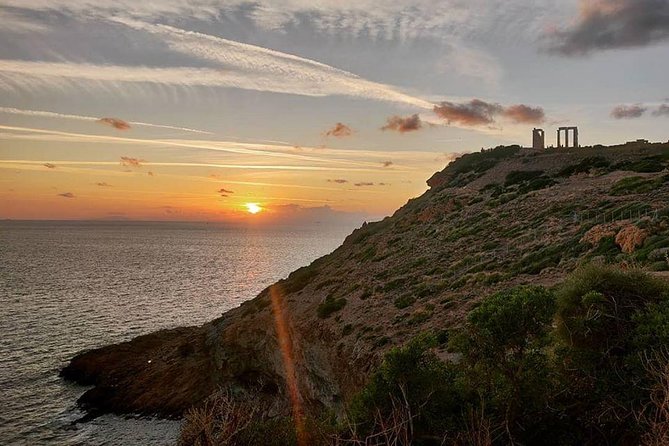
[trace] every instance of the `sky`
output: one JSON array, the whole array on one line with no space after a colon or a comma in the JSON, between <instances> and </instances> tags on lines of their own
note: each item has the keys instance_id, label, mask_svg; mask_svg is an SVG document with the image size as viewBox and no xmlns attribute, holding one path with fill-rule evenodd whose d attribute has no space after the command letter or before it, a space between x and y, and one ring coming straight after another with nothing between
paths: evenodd
<instances>
[{"instance_id":1,"label":"sky","mask_svg":"<svg viewBox=\"0 0 669 446\"><path fill-rule=\"evenodd\" d=\"M669 140L669 0L255 0L168 0L99 2L92 0L0 0L0 219L107 219L336 224L383 217L427 189L425 180L460 154L504 144L530 145L533 127L545 128L548 144L554 144L557 126L578 125L581 144L613 144L641 138L657 141Z\"/></svg>"}]
</instances>

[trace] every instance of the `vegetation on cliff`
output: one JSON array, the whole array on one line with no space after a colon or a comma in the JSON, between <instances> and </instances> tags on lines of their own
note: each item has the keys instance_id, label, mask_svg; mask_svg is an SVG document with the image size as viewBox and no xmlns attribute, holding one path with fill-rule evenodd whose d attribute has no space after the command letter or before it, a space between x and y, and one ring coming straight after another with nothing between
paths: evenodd
<instances>
[{"instance_id":1,"label":"vegetation on cliff","mask_svg":"<svg viewBox=\"0 0 669 446\"><path fill-rule=\"evenodd\" d=\"M417 444L446 441L463 444L517 443L527 444L632 444L663 423L657 403L663 354L660 348L667 332L664 285L637 269L662 274L669 269L669 181L666 172L669 162L669 144L638 144L626 146L533 151L512 145L462 156L428 180L431 189L382 221L368 224L353 232L338 250L297 271L238 308L205 326L174 333L169 342L135 342L85 353L74 359L66 374L75 379L85 370L85 382L96 384L83 398L87 408L179 416L190 409L189 420L219 390L260 398L262 427L250 422L247 428L262 431L274 423L291 426L292 411L283 411L295 397L312 420L314 437L347 444L384 444L391 432ZM377 443L354 443L376 432ZM283 328L280 340L275 327L280 323ZM389 428L399 426L408 428L400 433ZM168 391L176 382L179 392Z\"/></svg>"},{"instance_id":2,"label":"vegetation on cliff","mask_svg":"<svg viewBox=\"0 0 669 446\"><path fill-rule=\"evenodd\" d=\"M666 350L669 340L669 284L638 270L622 270L615 267L593 264L582 268L555 287L521 286L500 291L482 300L469 314L462 327L450 329L448 336L423 333L402 346L391 349L362 390L352 398L343 421L333 422L324 418L311 421L310 444L420 445L443 444L526 444L561 445L638 444L657 445L669 442L669 423L667 401L669 397L669 357ZM242 439L265 429L267 419L249 420L234 437L212 442L205 440L207 423L199 430L193 420L201 420L210 406L189 413L182 438L182 444L249 444ZM239 420L227 403L216 407L214 419L223 411L226 419ZM439 345L445 345L452 356L444 359L437 354ZM285 417L280 432L291 432L292 423ZM293 436L286 444L299 444ZM254 413L246 408L240 413Z\"/></svg>"}]
</instances>

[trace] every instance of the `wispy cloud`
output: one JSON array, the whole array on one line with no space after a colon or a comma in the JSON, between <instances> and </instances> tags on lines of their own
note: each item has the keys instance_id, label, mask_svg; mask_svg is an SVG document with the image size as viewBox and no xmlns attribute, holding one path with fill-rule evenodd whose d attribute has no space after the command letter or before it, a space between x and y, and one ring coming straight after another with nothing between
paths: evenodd
<instances>
[{"instance_id":1,"label":"wispy cloud","mask_svg":"<svg viewBox=\"0 0 669 446\"><path fill-rule=\"evenodd\" d=\"M657 117L664 116L669 116L669 105L665 104L661 104L654 112L653 110L653 115Z\"/></svg>"},{"instance_id":2,"label":"wispy cloud","mask_svg":"<svg viewBox=\"0 0 669 446\"><path fill-rule=\"evenodd\" d=\"M100 118L87 116L68 114L46 111L21 109L6 107L0 107L0 113L4 113L36 117L41 117L65 119L94 122L101 122L112 126L114 118ZM157 128L174 130L202 134L213 134L210 132L183 127L156 124L134 121L127 121L126 124L134 126Z\"/></svg>"},{"instance_id":3,"label":"wispy cloud","mask_svg":"<svg viewBox=\"0 0 669 446\"><path fill-rule=\"evenodd\" d=\"M374 186L374 182L358 182L353 184L355 185L353 186L359 187Z\"/></svg>"},{"instance_id":4,"label":"wispy cloud","mask_svg":"<svg viewBox=\"0 0 669 446\"><path fill-rule=\"evenodd\" d=\"M296 171L319 171L323 172L332 171L355 172L373 172L379 169L350 168L327 166L287 165L275 165L269 164L261 165L212 163L182 162L152 162L144 164L152 166L169 167L191 167L214 168L228 169L251 170L266 170L271 171L275 170ZM97 166L118 166L120 163L109 161L76 161L64 160L52 161L20 160L14 160L2 159L0 164L28 164L26 165L37 164L42 165L48 162L57 163L63 166L76 166L80 165Z\"/></svg>"},{"instance_id":5,"label":"wispy cloud","mask_svg":"<svg viewBox=\"0 0 669 446\"><path fill-rule=\"evenodd\" d=\"M637 47L644 46L669 39L669 3L665 0L580 0L580 11L575 24L567 28L555 31L548 35L549 41L548 51L568 56L581 56L597 51L621 48Z\"/></svg>"},{"instance_id":6,"label":"wispy cloud","mask_svg":"<svg viewBox=\"0 0 669 446\"><path fill-rule=\"evenodd\" d=\"M88 0L3 0L3 4L18 8L42 11L53 11L85 19L119 16L153 22L162 20L173 23L185 16L204 21L213 21L227 16L266 30L281 31L308 20L309 26L317 31L332 34L383 40L436 39L450 42L455 37L468 37L485 29L493 30L502 23L516 35L523 33L537 33L541 28L542 18L557 16L564 7L563 2L512 0L485 0L484 4L459 0L339 0L320 1L304 0L284 0L279 3L274 0L200 0L193 1L175 0L148 1L118 0L111 2L99 2ZM509 14L504 10L510 8L514 14Z\"/></svg>"},{"instance_id":7,"label":"wispy cloud","mask_svg":"<svg viewBox=\"0 0 669 446\"><path fill-rule=\"evenodd\" d=\"M411 171L424 171L429 173L441 165L435 165L436 152L417 150L378 150L321 148L305 146L297 155L291 146L283 146L210 140L170 139L148 139L106 135L94 135L24 127L0 125L0 139L16 138L43 141L65 142L69 144L86 144L90 149L99 144L99 153L107 153L105 146L111 144L132 147L126 150L135 150L139 147L162 149L169 147L177 149L183 149L184 153L193 150L201 156L200 149L213 151L203 162L178 164L168 163L157 163L155 158L151 157L152 161L146 164L145 170L156 169L162 166L171 167L179 166L242 170L265 170L343 172L378 172L392 168L394 174ZM216 151L231 152L239 155L223 162L219 161ZM69 163L57 157L41 161L57 164L60 168L62 163ZM94 165L105 166L118 166L118 161L101 161ZM174 176L175 170L171 169L166 175ZM247 159L246 154L258 155ZM281 183L286 187L294 187L287 183ZM337 190L318 187L314 188L325 190ZM266 155L271 155L265 160L261 159ZM270 187L275 182L266 182ZM255 163L249 163L249 159L253 159ZM339 178L333 175L328 178ZM147 152L141 152L145 157Z\"/></svg>"},{"instance_id":8,"label":"wispy cloud","mask_svg":"<svg viewBox=\"0 0 669 446\"><path fill-rule=\"evenodd\" d=\"M621 105L614 107L610 114L613 118L618 119L630 119L639 118L643 116L647 110L647 107L638 104L636 105Z\"/></svg>"},{"instance_id":9,"label":"wispy cloud","mask_svg":"<svg viewBox=\"0 0 669 446\"><path fill-rule=\"evenodd\" d=\"M129 167L142 167L142 166L146 161L142 159L134 158L135 157L122 156L120 159L120 163L122 166Z\"/></svg>"},{"instance_id":10,"label":"wispy cloud","mask_svg":"<svg viewBox=\"0 0 669 446\"><path fill-rule=\"evenodd\" d=\"M347 137L352 135L352 129L347 125L340 122L337 122L334 127L325 132L325 136L342 137Z\"/></svg>"},{"instance_id":11,"label":"wispy cloud","mask_svg":"<svg viewBox=\"0 0 669 446\"><path fill-rule=\"evenodd\" d=\"M420 130L422 127L422 123L420 118L418 114L416 114L406 117L396 116L392 116L388 118L386 124L380 129L385 131L390 130L396 131L400 133L405 133Z\"/></svg>"},{"instance_id":12,"label":"wispy cloud","mask_svg":"<svg viewBox=\"0 0 669 446\"><path fill-rule=\"evenodd\" d=\"M112 187L112 185L107 183L108 182L99 182L95 183L97 186L102 187Z\"/></svg>"},{"instance_id":13,"label":"wispy cloud","mask_svg":"<svg viewBox=\"0 0 669 446\"><path fill-rule=\"evenodd\" d=\"M220 196L226 198L230 196L228 195L235 193L232 191L224 188L220 188L217 192Z\"/></svg>"},{"instance_id":14,"label":"wispy cloud","mask_svg":"<svg viewBox=\"0 0 669 446\"><path fill-rule=\"evenodd\" d=\"M56 194L61 197L70 199L75 198L75 195L71 192L66 192L62 193Z\"/></svg>"},{"instance_id":15,"label":"wispy cloud","mask_svg":"<svg viewBox=\"0 0 669 446\"><path fill-rule=\"evenodd\" d=\"M123 120L116 118L107 117L103 118L99 118L96 122L112 127L118 130L129 130L131 127L129 123Z\"/></svg>"},{"instance_id":16,"label":"wispy cloud","mask_svg":"<svg viewBox=\"0 0 669 446\"><path fill-rule=\"evenodd\" d=\"M55 169L57 166L55 164L51 163L44 163L43 166L49 169Z\"/></svg>"},{"instance_id":17,"label":"wispy cloud","mask_svg":"<svg viewBox=\"0 0 669 446\"><path fill-rule=\"evenodd\" d=\"M13 60L0 60L0 82L0 88L7 89L18 88L36 92L39 88L96 88L99 82L107 82L123 93L123 83L144 83L155 85L226 87L310 96L325 96L340 95L402 104L429 110L433 105L425 100L402 92L398 88L364 79L354 74L305 58L200 33L187 31L165 25L155 25L127 19L115 18L116 22L140 30L161 36L172 50L220 64L220 68L124 66L77 63ZM80 81L91 81L83 86Z\"/></svg>"},{"instance_id":18,"label":"wispy cloud","mask_svg":"<svg viewBox=\"0 0 669 446\"><path fill-rule=\"evenodd\" d=\"M375 164L370 162L325 158L294 153L291 147L272 145L210 140L206 141L183 139L147 139L123 137L104 135L96 135L48 130L35 128L0 125L0 129L18 132L27 132L29 135L18 135L19 138L30 138L34 136L29 133L41 135L43 140L62 140L72 142L87 142L137 144L154 147L161 147L168 146L189 149L200 149L248 155L253 155L330 164L336 164L374 168ZM355 152L349 150L349 154ZM314 149L315 153L320 151Z\"/></svg>"}]
</instances>

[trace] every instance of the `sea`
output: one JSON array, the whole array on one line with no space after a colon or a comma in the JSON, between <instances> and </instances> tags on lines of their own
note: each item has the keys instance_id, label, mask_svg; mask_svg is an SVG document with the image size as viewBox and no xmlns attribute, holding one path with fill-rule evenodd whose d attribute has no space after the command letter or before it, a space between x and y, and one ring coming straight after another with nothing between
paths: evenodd
<instances>
[{"instance_id":1,"label":"sea","mask_svg":"<svg viewBox=\"0 0 669 446\"><path fill-rule=\"evenodd\" d=\"M172 445L178 436L180 421L106 415L85 423L77 422L84 414L76 408L76 400L87 388L62 381L57 372L78 352L122 341L160 329L203 324L256 295L270 284L335 249L353 229L354 225L333 227L316 224L304 227L233 227L214 223L130 222L105 221L85 222L3 221L0 225L0 445Z\"/></svg>"}]
</instances>

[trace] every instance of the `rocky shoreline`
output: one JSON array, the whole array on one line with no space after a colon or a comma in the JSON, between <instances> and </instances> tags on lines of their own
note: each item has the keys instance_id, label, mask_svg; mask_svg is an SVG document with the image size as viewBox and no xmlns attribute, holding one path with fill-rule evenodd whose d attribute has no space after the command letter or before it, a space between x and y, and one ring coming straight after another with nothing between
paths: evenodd
<instances>
[{"instance_id":1,"label":"rocky shoreline","mask_svg":"<svg viewBox=\"0 0 669 446\"><path fill-rule=\"evenodd\" d=\"M665 175L668 145L648 144L632 146L600 147L538 152L513 146L466 155L429 179L430 189L381 222L369 224L353 232L339 249L290 275L248 302L203 326L165 330L77 355L60 373L64 379L92 387L77 401L92 417L103 413L155 415L176 418L222 388L240 388L259 392L277 406L285 406L290 398L290 381L303 408L315 414L325 409L341 413L346 401L360 389L386 351L425 331L439 332L458 325L481 298L503 288L520 284L555 284L582 263L595 257L628 255L645 244L645 235L660 248L666 244L665 230L648 219L643 237L623 251L605 236L593 242L585 235L599 224L596 217L621 215L620 228L640 223L624 218L668 211L669 183Z\"/></svg>"}]
</instances>

